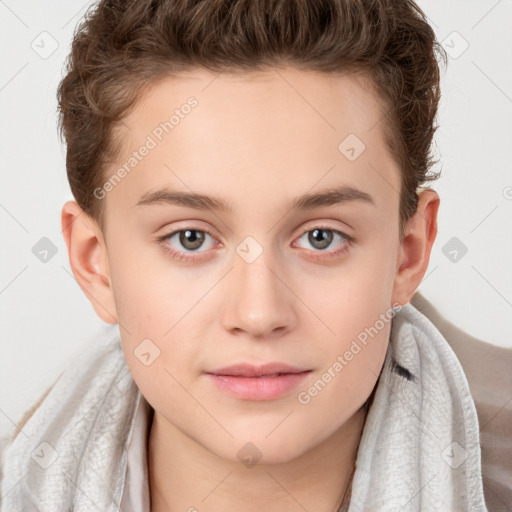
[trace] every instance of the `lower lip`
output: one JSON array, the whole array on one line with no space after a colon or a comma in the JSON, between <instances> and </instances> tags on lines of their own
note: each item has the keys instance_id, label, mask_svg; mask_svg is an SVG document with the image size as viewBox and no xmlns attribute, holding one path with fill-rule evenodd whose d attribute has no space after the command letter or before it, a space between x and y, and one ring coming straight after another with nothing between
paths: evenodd
<instances>
[{"instance_id":1,"label":"lower lip","mask_svg":"<svg viewBox=\"0 0 512 512\"><path fill-rule=\"evenodd\" d=\"M213 381L217 387L230 395L240 399L261 401L277 399L297 387L310 372L306 372L291 374L284 374L274 377L247 377L227 376L207 374Z\"/></svg>"}]
</instances>

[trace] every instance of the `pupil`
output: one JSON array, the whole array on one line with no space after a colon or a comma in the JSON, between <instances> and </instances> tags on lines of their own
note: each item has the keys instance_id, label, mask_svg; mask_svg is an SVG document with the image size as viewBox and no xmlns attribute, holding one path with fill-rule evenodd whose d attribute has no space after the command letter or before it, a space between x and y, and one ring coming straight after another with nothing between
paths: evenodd
<instances>
[{"instance_id":1,"label":"pupil","mask_svg":"<svg viewBox=\"0 0 512 512\"><path fill-rule=\"evenodd\" d=\"M201 246L204 239L204 235L200 231L194 230L185 230L180 233L180 243L186 248L192 250L199 248Z\"/></svg>"},{"instance_id":2,"label":"pupil","mask_svg":"<svg viewBox=\"0 0 512 512\"><path fill-rule=\"evenodd\" d=\"M309 240L312 245L318 248L324 248L329 246L332 240L332 232L328 230L320 229L316 229L311 231L309 235Z\"/></svg>"}]
</instances>

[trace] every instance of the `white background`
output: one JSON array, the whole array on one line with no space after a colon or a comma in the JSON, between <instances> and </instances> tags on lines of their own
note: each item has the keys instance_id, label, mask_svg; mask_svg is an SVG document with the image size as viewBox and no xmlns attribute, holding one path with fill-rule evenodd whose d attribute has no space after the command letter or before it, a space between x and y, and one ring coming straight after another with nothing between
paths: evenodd
<instances>
[{"instance_id":1,"label":"white background","mask_svg":"<svg viewBox=\"0 0 512 512\"><path fill-rule=\"evenodd\" d=\"M0 31L2 54L0 78L2 185L0 189L1 260L0 275L0 435L5 434L42 393L52 384L71 356L87 348L105 331L115 334L117 327L108 329L96 316L89 302L72 277L60 225L61 205L71 197L65 173L65 149L59 142L56 126L56 88L60 79L74 28L90 2L57 0L41 2L0 0ZM419 290L452 322L476 337L497 345L512 347L512 121L512 0L460 1L419 1L441 41L445 41L452 56L443 75L437 146L442 165L442 177L431 186L440 193L439 230L428 270ZM32 252L32 247L43 237L47 237L57 246L57 254L43 264ZM449 242L454 236L468 248L467 253L454 263L446 255L451 249ZM44 51L51 51L52 37L59 47L48 58L41 58L31 45L42 47L41 38L45 38Z\"/></svg>"}]
</instances>

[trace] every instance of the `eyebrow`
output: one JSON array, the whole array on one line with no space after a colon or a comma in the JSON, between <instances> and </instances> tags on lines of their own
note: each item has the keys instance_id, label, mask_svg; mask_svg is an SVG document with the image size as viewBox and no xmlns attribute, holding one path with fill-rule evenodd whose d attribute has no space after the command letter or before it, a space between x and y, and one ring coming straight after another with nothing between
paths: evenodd
<instances>
[{"instance_id":1,"label":"eyebrow","mask_svg":"<svg viewBox=\"0 0 512 512\"><path fill-rule=\"evenodd\" d=\"M232 212L232 207L222 199L202 194L172 191L166 188L148 192L141 197L136 206L145 206L161 204L165 204L188 207L200 210L209 210L227 212ZM356 201L361 201L371 205L376 206L374 199L369 194L354 187L346 185L327 189L318 193L302 195L294 199L288 208L291 210L306 210Z\"/></svg>"}]
</instances>

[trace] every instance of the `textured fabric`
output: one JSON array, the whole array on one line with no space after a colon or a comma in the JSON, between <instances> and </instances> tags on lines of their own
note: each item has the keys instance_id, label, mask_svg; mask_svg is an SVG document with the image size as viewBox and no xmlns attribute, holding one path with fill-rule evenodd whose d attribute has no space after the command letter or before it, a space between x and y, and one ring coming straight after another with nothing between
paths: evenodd
<instances>
[{"instance_id":1,"label":"textured fabric","mask_svg":"<svg viewBox=\"0 0 512 512\"><path fill-rule=\"evenodd\" d=\"M127 452L126 448L133 426L133 418L138 390L127 368L119 338L113 341L101 343L73 362L57 382L42 404L35 412L11 445L6 449L1 487L2 503L1 510L11 512L68 512L89 512L98 508L104 512L117 511L125 480Z\"/></svg>"},{"instance_id":2,"label":"textured fabric","mask_svg":"<svg viewBox=\"0 0 512 512\"><path fill-rule=\"evenodd\" d=\"M349 512L384 511L460 511L485 512L481 471L478 420L466 377L452 349L433 324L409 303L397 312L393 320L389 346L362 434L351 492ZM59 380L24 428L25 435L18 435L6 451L0 493L3 498L1 510L12 512L90 510L140 512L148 510L148 499L146 458L148 425L151 411L129 374L118 338L112 343L101 345L86 358L76 362Z\"/></svg>"},{"instance_id":3,"label":"textured fabric","mask_svg":"<svg viewBox=\"0 0 512 512\"><path fill-rule=\"evenodd\" d=\"M393 318L389 348L372 405L369 410L358 451L349 512L384 511L480 512L487 510L483 496L478 419L467 381L461 366L452 349L434 325L409 303Z\"/></svg>"},{"instance_id":4,"label":"textured fabric","mask_svg":"<svg viewBox=\"0 0 512 512\"><path fill-rule=\"evenodd\" d=\"M124 512L138 512L149 511L150 505L150 496L149 494L147 457L150 426L154 411L139 390L137 401L137 408L135 418L132 438L128 442L128 451L126 481L121 502L120 509Z\"/></svg>"},{"instance_id":5,"label":"textured fabric","mask_svg":"<svg viewBox=\"0 0 512 512\"><path fill-rule=\"evenodd\" d=\"M492 512L512 512L512 349L493 345L473 337L447 320L421 293L417 292L410 302L435 325L453 349L461 364L468 381L472 397L476 407L480 429L480 441L482 457L483 490L488 509Z\"/></svg>"}]
</instances>

